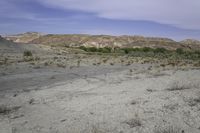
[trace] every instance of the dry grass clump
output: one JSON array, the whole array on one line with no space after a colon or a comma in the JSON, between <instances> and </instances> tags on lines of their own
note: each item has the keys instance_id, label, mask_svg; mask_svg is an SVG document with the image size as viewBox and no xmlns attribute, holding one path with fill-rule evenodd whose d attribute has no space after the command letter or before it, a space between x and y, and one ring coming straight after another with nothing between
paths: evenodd
<instances>
[{"instance_id":1,"label":"dry grass clump","mask_svg":"<svg viewBox=\"0 0 200 133\"><path fill-rule=\"evenodd\" d=\"M152 92L156 92L157 90L152 89L148 88L147 87L146 91L151 93Z\"/></svg>"},{"instance_id":2,"label":"dry grass clump","mask_svg":"<svg viewBox=\"0 0 200 133\"><path fill-rule=\"evenodd\" d=\"M18 109L22 107L19 106L11 107L4 106L6 105L1 105L0 108L0 115L7 115L18 110Z\"/></svg>"},{"instance_id":3,"label":"dry grass clump","mask_svg":"<svg viewBox=\"0 0 200 133\"><path fill-rule=\"evenodd\" d=\"M165 124L165 126L161 126L155 127L154 132L155 133L185 133L183 132L185 131L180 128L176 126L170 125L166 126Z\"/></svg>"},{"instance_id":4,"label":"dry grass clump","mask_svg":"<svg viewBox=\"0 0 200 133\"><path fill-rule=\"evenodd\" d=\"M142 126L142 124L140 120L141 119L137 119L133 118L135 119L129 119L131 120L124 122L130 126L130 128L138 127Z\"/></svg>"},{"instance_id":5,"label":"dry grass clump","mask_svg":"<svg viewBox=\"0 0 200 133\"><path fill-rule=\"evenodd\" d=\"M9 114L10 110L11 111L8 107L4 106L1 106L0 109L0 114L6 115L4 114Z\"/></svg>"},{"instance_id":6,"label":"dry grass clump","mask_svg":"<svg viewBox=\"0 0 200 133\"><path fill-rule=\"evenodd\" d=\"M133 105L137 104L138 102L134 100L132 100L130 104Z\"/></svg>"},{"instance_id":7,"label":"dry grass clump","mask_svg":"<svg viewBox=\"0 0 200 133\"><path fill-rule=\"evenodd\" d=\"M152 76L156 78L156 77L169 76L170 76L170 75L166 73L156 72L158 73L153 73Z\"/></svg>"},{"instance_id":8,"label":"dry grass clump","mask_svg":"<svg viewBox=\"0 0 200 133\"><path fill-rule=\"evenodd\" d=\"M101 62L98 62L95 64L100 65L101 65Z\"/></svg>"},{"instance_id":9,"label":"dry grass clump","mask_svg":"<svg viewBox=\"0 0 200 133\"><path fill-rule=\"evenodd\" d=\"M140 127L142 126L142 124L141 120L137 114L135 114L135 117L131 119L124 122L125 123L131 127L129 128Z\"/></svg>"},{"instance_id":10,"label":"dry grass clump","mask_svg":"<svg viewBox=\"0 0 200 133\"><path fill-rule=\"evenodd\" d=\"M200 61L199 61L195 63L192 65L195 67L200 67Z\"/></svg>"},{"instance_id":11,"label":"dry grass clump","mask_svg":"<svg viewBox=\"0 0 200 133\"><path fill-rule=\"evenodd\" d=\"M188 103L188 105L192 107L197 105L200 104L200 96L195 98L191 98L187 100L184 101Z\"/></svg>"},{"instance_id":12,"label":"dry grass clump","mask_svg":"<svg viewBox=\"0 0 200 133\"><path fill-rule=\"evenodd\" d=\"M164 105L163 108L164 108L171 111L175 111L179 106L180 105L176 103L174 104Z\"/></svg>"},{"instance_id":13,"label":"dry grass clump","mask_svg":"<svg viewBox=\"0 0 200 133\"><path fill-rule=\"evenodd\" d=\"M32 56L24 56L24 61L27 62L34 61L34 57Z\"/></svg>"},{"instance_id":14,"label":"dry grass clump","mask_svg":"<svg viewBox=\"0 0 200 133\"><path fill-rule=\"evenodd\" d=\"M130 66L132 63L133 62L129 61L126 63L126 66Z\"/></svg>"},{"instance_id":15,"label":"dry grass clump","mask_svg":"<svg viewBox=\"0 0 200 133\"><path fill-rule=\"evenodd\" d=\"M80 67L81 60L78 60L77 63L77 67Z\"/></svg>"},{"instance_id":16,"label":"dry grass clump","mask_svg":"<svg viewBox=\"0 0 200 133\"><path fill-rule=\"evenodd\" d=\"M44 64L44 66L49 66L53 64L53 62L51 61L45 61Z\"/></svg>"},{"instance_id":17,"label":"dry grass clump","mask_svg":"<svg viewBox=\"0 0 200 133\"><path fill-rule=\"evenodd\" d=\"M8 58L6 57L2 58L0 60L0 65L6 65L8 62Z\"/></svg>"},{"instance_id":18,"label":"dry grass clump","mask_svg":"<svg viewBox=\"0 0 200 133\"><path fill-rule=\"evenodd\" d=\"M115 64L112 62L109 64L112 66Z\"/></svg>"},{"instance_id":19,"label":"dry grass clump","mask_svg":"<svg viewBox=\"0 0 200 133\"><path fill-rule=\"evenodd\" d=\"M178 82L174 82L170 87L165 90L172 91L185 90L190 89L194 86L193 85L189 83L187 84L182 83Z\"/></svg>"},{"instance_id":20,"label":"dry grass clump","mask_svg":"<svg viewBox=\"0 0 200 133\"><path fill-rule=\"evenodd\" d=\"M107 61L110 59L106 58L101 61L104 63L104 64L108 62Z\"/></svg>"},{"instance_id":21,"label":"dry grass clump","mask_svg":"<svg viewBox=\"0 0 200 133\"><path fill-rule=\"evenodd\" d=\"M58 62L57 65L57 67L66 68L66 65L64 63L60 62Z\"/></svg>"},{"instance_id":22,"label":"dry grass clump","mask_svg":"<svg viewBox=\"0 0 200 133\"><path fill-rule=\"evenodd\" d=\"M90 132L91 133L104 133L104 131L100 130L100 128L96 126L92 126L92 128Z\"/></svg>"}]
</instances>

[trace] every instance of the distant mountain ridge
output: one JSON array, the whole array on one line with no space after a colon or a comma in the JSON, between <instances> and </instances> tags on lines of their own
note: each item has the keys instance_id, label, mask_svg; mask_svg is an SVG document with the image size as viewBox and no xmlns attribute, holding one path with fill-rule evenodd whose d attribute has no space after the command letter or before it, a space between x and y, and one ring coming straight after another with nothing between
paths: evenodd
<instances>
[{"instance_id":1,"label":"distant mountain ridge","mask_svg":"<svg viewBox=\"0 0 200 133\"><path fill-rule=\"evenodd\" d=\"M75 47L83 46L90 47L98 47L96 48L105 47L119 47L124 48L122 47L139 48L144 47L157 48L162 47L170 50L174 50L178 48L188 49L197 50L195 49L200 49L200 41L190 39L184 40L180 42L177 42L171 39L167 38L153 37L133 36L124 35L122 36L99 35L76 34L49 34L45 35L40 33L34 32L27 32L27 33L15 35L13 36L7 36L6 38L7 40L11 40L15 42L26 43L31 43L38 44L62 46Z\"/></svg>"}]
</instances>

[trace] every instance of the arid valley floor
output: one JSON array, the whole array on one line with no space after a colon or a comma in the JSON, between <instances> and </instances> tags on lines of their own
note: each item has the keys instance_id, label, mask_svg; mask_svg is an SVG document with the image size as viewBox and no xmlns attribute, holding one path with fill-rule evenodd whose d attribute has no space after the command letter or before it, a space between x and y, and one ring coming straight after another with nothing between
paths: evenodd
<instances>
[{"instance_id":1,"label":"arid valley floor","mask_svg":"<svg viewBox=\"0 0 200 133\"><path fill-rule=\"evenodd\" d=\"M68 48L63 50L54 48L48 46L32 45L28 46L25 44L26 49L33 51L33 57L23 57L23 53L19 52L17 53L1 51L0 82L0 133L200 133L200 67L196 66L191 63L180 63L176 65L172 65L163 61L148 61L142 58L130 57L126 55L122 56L115 56L92 54L94 55L74 52Z\"/></svg>"}]
</instances>

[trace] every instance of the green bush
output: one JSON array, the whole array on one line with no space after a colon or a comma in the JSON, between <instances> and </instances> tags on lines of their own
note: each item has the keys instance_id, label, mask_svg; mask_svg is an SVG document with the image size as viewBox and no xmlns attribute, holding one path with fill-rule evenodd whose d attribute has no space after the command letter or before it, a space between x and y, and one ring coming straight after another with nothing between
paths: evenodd
<instances>
[{"instance_id":1,"label":"green bush","mask_svg":"<svg viewBox=\"0 0 200 133\"><path fill-rule=\"evenodd\" d=\"M32 56L32 52L28 50L27 50L25 51L24 51L23 55L26 56Z\"/></svg>"}]
</instances>

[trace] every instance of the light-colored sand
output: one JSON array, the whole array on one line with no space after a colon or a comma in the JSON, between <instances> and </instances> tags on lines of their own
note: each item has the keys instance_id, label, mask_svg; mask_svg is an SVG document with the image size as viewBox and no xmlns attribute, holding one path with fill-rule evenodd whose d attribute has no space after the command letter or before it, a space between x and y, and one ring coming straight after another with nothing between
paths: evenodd
<instances>
[{"instance_id":1,"label":"light-colored sand","mask_svg":"<svg viewBox=\"0 0 200 133\"><path fill-rule=\"evenodd\" d=\"M170 69L165 71L160 68L154 67L150 69L148 65L140 65L136 64L131 66L92 66L69 69L47 69L43 68L29 71L22 73L14 72L0 77L1 89L0 105L8 110L7 113L0 113L0 133L164 133L164 130L173 129L180 132L191 133L200 133L200 70L180 70Z\"/></svg>"}]
</instances>

